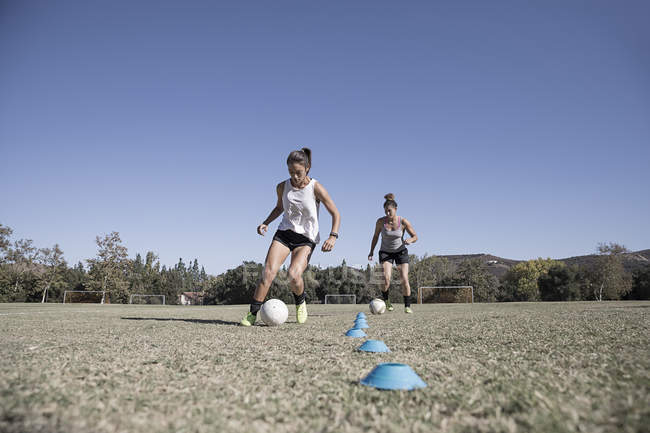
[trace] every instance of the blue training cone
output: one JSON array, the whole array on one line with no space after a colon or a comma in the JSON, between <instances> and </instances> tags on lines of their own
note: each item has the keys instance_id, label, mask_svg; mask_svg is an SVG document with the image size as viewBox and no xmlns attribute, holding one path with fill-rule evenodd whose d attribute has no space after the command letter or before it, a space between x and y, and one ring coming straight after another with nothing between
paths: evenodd
<instances>
[{"instance_id":1,"label":"blue training cone","mask_svg":"<svg viewBox=\"0 0 650 433\"><path fill-rule=\"evenodd\" d=\"M369 328L369 325L364 321L355 321L355 323L352 329L365 329Z\"/></svg>"},{"instance_id":2,"label":"blue training cone","mask_svg":"<svg viewBox=\"0 0 650 433\"><path fill-rule=\"evenodd\" d=\"M389 348L386 345L383 341L379 340L375 340L369 339L362 344L358 349L359 351L372 352L390 352Z\"/></svg>"},{"instance_id":3,"label":"blue training cone","mask_svg":"<svg viewBox=\"0 0 650 433\"><path fill-rule=\"evenodd\" d=\"M367 376L359 382L363 385L373 387L378 389L393 390L411 390L428 386L415 372L411 367L405 364L395 363L381 363L374 368Z\"/></svg>"},{"instance_id":4,"label":"blue training cone","mask_svg":"<svg viewBox=\"0 0 650 433\"><path fill-rule=\"evenodd\" d=\"M367 336L365 332L361 329L351 328L353 329L348 330L345 335L349 337L358 338L365 337Z\"/></svg>"},{"instance_id":5,"label":"blue training cone","mask_svg":"<svg viewBox=\"0 0 650 433\"><path fill-rule=\"evenodd\" d=\"M358 318L356 319L365 319L366 317L365 313L361 312L359 312L356 317Z\"/></svg>"}]
</instances>

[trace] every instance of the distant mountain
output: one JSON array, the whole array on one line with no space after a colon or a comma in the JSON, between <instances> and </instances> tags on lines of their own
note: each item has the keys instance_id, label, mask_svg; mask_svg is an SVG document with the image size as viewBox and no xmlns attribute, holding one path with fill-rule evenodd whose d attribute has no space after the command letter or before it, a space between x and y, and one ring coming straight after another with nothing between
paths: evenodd
<instances>
[{"instance_id":1,"label":"distant mountain","mask_svg":"<svg viewBox=\"0 0 650 433\"><path fill-rule=\"evenodd\" d=\"M627 253L623 255L623 264L626 269L631 272L642 267L650 265L650 249ZM558 259L569 265L588 266L593 264L598 256L595 253L590 255L578 256L562 259Z\"/></svg>"},{"instance_id":2,"label":"distant mountain","mask_svg":"<svg viewBox=\"0 0 650 433\"><path fill-rule=\"evenodd\" d=\"M464 261L470 259L479 259L488 265L489 271L498 278L502 278L510 268L524 260L517 260L504 258L488 254L483 253L479 254L453 255L441 255L437 257L446 258L453 267L457 266ZM623 262L625 269L631 272L642 267L650 266L650 249L627 253L623 255ZM595 254L578 256L554 260L563 262L569 265L588 266L593 264L598 256Z\"/></svg>"}]
</instances>

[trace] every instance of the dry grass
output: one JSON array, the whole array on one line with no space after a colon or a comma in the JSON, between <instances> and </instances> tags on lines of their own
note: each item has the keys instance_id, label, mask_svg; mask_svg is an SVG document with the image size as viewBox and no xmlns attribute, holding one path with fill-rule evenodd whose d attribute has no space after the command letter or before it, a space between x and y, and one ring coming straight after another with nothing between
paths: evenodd
<instances>
[{"instance_id":1,"label":"dry grass","mask_svg":"<svg viewBox=\"0 0 650 433\"><path fill-rule=\"evenodd\" d=\"M364 340L342 336L351 325L357 311L367 310L366 306L310 306L310 319L306 325L297 325L294 319L277 329L261 326L245 328L235 325L245 312L246 306L198 307L0 304L0 431L5 432L307 432L554 431L648 431L650 420L650 302L620 303L541 303L414 306L416 313L408 317L399 308L382 316L369 316L369 337L383 339L393 352L386 354L370 354L354 351ZM401 362L409 364L430 386L416 391L380 391L357 384L378 362Z\"/></svg>"}]
</instances>

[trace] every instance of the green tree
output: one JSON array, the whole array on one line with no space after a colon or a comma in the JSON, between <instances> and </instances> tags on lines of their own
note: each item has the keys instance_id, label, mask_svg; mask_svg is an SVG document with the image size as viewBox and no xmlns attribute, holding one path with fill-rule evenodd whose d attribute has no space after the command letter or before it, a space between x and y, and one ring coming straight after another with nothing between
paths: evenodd
<instances>
[{"instance_id":1,"label":"green tree","mask_svg":"<svg viewBox=\"0 0 650 433\"><path fill-rule=\"evenodd\" d=\"M650 266L646 266L646 267L636 270L633 275L633 282L631 290L625 297L625 299L636 300L650 300Z\"/></svg>"},{"instance_id":2,"label":"green tree","mask_svg":"<svg viewBox=\"0 0 650 433\"><path fill-rule=\"evenodd\" d=\"M453 285L463 285L472 286L474 291L474 302L496 302L499 296L499 282L497 278L490 273L484 260L477 258L464 260L457 268L454 278Z\"/></svg>"},{"instance_id":3,"label":"green tree","mask_svg":"<svg viewBox=\"0 0 650 433\"><path fill-rule=\"evenodd\" d=\"M0 300L9 301L27 301L27 294L32 292L38 278L38 273L39 267L37 261L41 251L33 245L33 241L28 239L20 239L5 247L5 260L6 282L0 295Z\"/></svg>"},{"instance_id":4,"label":"green tree","mask_svg":"<svg viewBox=\"0 0 650 433\"><path fill-rule=\"evenodd\" d=\"M128 286L129 286L128 275L129 262L127 258L127 248L123 246L119 233L115 231L103 237L97 236L96 241L98 249L97 257L92 259L87 260L90 267L89 278L90 287L94 290L106 290L110 295L110 301L126 303L129 297Z\"/></svg>"},{"instance_id":5,"label":"green tree","mask_svg":"<svg viewBox=\"0 0 650 433\"><path fill-rule=\"evenodd\" d=\"M411 288L412 298L415 302L419 294L419 290L423 287L454 285L454 270L451 264L447 258L436 256L429 256L425 255L420 258L414 255L410 255L409 258L410 263L409 268L409 281ZM401 293L396 292L391 294L391 301L393 296L401 298ZM393 278L395 278L397 273L393 271ZM399 284L399 277L396 282Z\"/></svg>"},{"instance_id":6,"label":"green tree","mask_svg":"<svg viewBox=\"0 0 650 433\"><path fill-rule=\"evenodd\" d=\"M63 257L63 252L57 243L51 248L47 248L41 249L40 260L43 270L41 277L41 284L43 287L41 302L46 302L50 296L50 291L54 292L53 298L57 299L62 290L64 290L65 284L65 275L67 268L67 264Z\"/></svg>"},{"instance_id":7,"label":"green tree","mask_svg":"<svg viewBox=\"0 0 650 433\"><path fill-rule=\"evenodd\" d=\"M538 281L541 275L546 274L551 267L556 262L549 258L545 259L540 258L518 263L509 270L504 277L502 291L502 300L509 301L540 301L540 296Z\"/></svg>"},{"instance_id":8,"label":"green tree","mask_svg":"<svg viewBox=\"0 0 650 433\"><path fill-rule=\"evenodd\" d=\"M8 253L8 249L11 244L10 238L13 232L12 228L0 224L0 265L4 263L6 259Z\"/></svg>"},{"instance_id":9,"label":"green tree","mask_svg":"<svg viewBox=\"0 0 650 433\"><path fill-rule=\"evenodd\" d=\"M77 265L72 268L67 268L64 275L64 287L68 290L86 290L89 286L89 278L87 273L82 262L78 262ZM61 299L61 293L56 293L56 299ZM52 298L54 294L48 296Z\"/></svg>"},{"instance_id":10,"label":"green tree","mask_svg":"<svg viewBox=\"0 0 650 433\"><path fill-rule=\"evenodd\" d=\"M574 266L568 266L561 262L557 262L549 268L548 273L540 275L538 282L540 293L540 297L542 301L575 301L581 299L581 288L578 268Z\"/></svg>"},{"instance_id":11,"label":"green tree","mask_svg":"<svg viewBox=\"0 0 650 433\"><path fill-rule=\"evenodd\" d=\"M599 255L596 261L595 268L593 271L593 295L595 299L599 301L605 300L617 300L628 293L632 287L632 276L623 268L623 255L629 251L622 245L615 243L601 243L598 247L598 251Z\"/></svg>"}]
</instances>

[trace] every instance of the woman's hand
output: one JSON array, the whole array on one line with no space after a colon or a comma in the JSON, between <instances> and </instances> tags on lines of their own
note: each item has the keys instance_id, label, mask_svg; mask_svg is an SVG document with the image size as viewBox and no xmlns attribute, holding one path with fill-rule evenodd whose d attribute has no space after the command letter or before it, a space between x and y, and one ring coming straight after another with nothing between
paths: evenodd
<instances>
[{"instance_id":1,"label":"woman's hand","mask_svg":"<svg viewBox=\"0 0 650 433\"><path fill-rule=\"evenodd\" d=\"M406 239L405 241L404 239L404 245L410 245L410 239Z\"/></svg>"},{"instance_id":2,"label":"woman's hand","mask_svg":"<svg viewBox=\"0 0 650 433\"><path fill-rule=\"evenodd\" d=\"M368 261L371 261L372 262L374 254L373 252L370 252L368 256Z\"/></svg>"},{"instance_id":3,"label":"woman's hand","mask_svg":"<svg viewBox=\"0 0 650 433\"><path fill-rule=\"evenodd\" d=\"M268 229L268 226L265 224L260 224L257 228L257 233L263 236L264 236Z\"/></svg>"},{"instance_id":4,"label":"woman's hand","mask_svg":"<svg viewBox=\"0 0 650 433\"><path fill-rule=\"evenodd\" d=\"M336 238L334 236L330 236L323 244L322 249L323 252L328 252L332 250L336 242Z\"/></svg>"}]
</instances>

